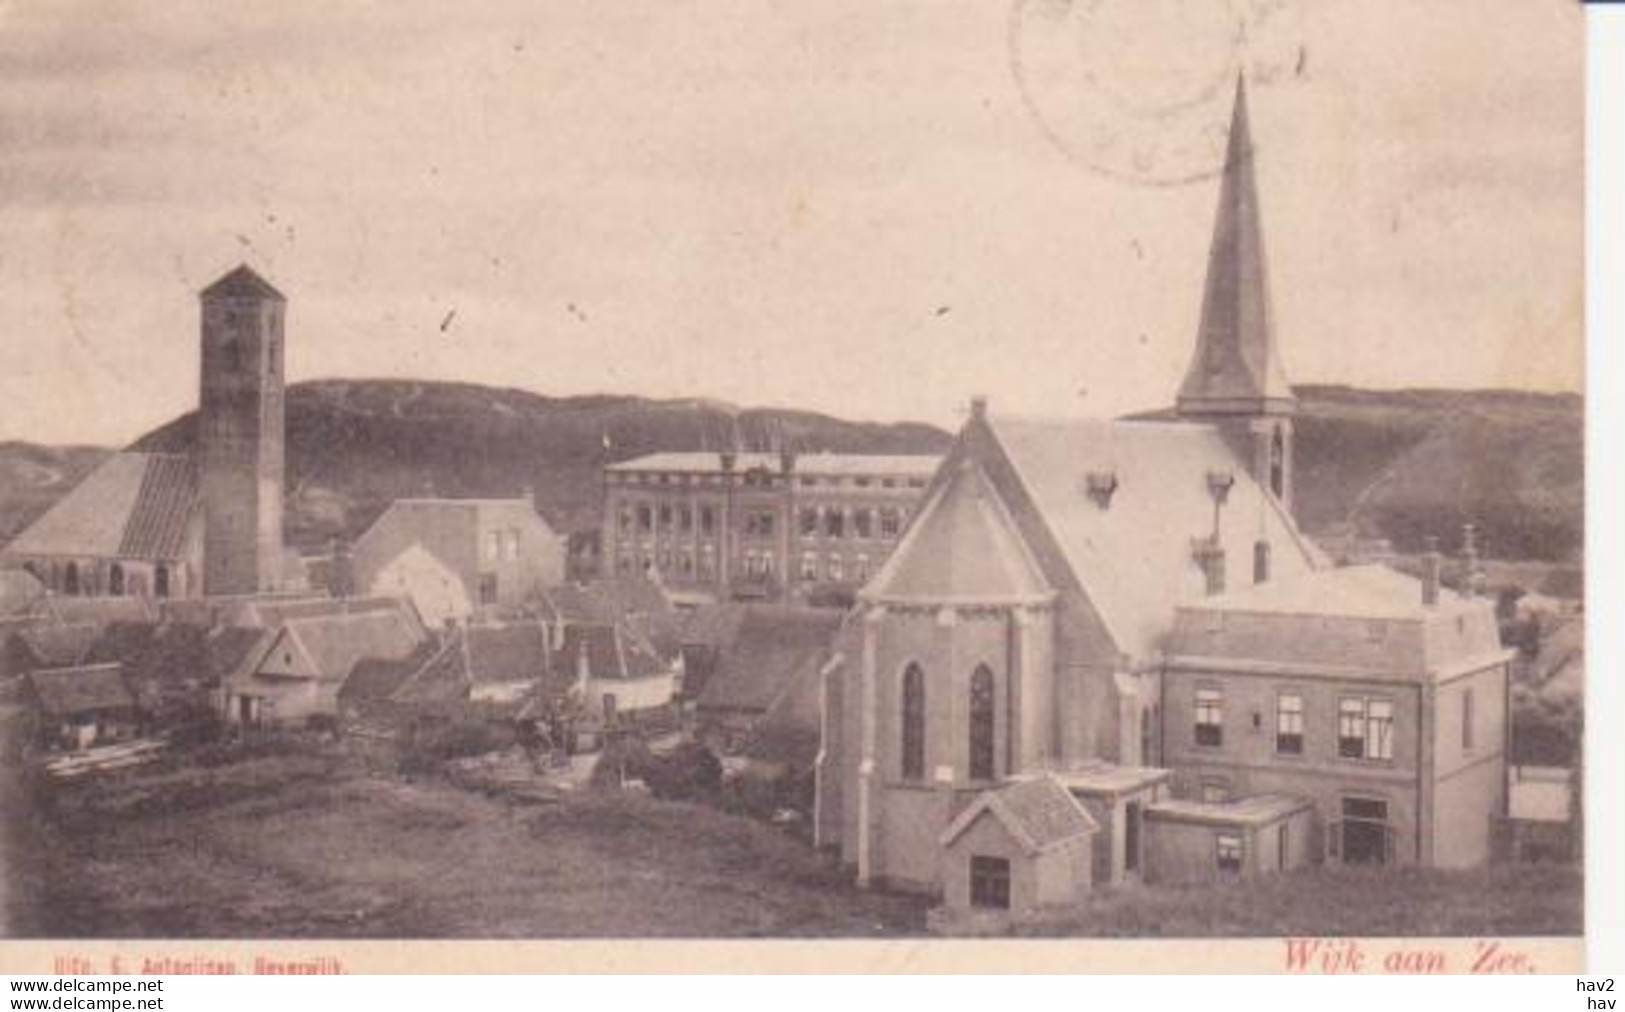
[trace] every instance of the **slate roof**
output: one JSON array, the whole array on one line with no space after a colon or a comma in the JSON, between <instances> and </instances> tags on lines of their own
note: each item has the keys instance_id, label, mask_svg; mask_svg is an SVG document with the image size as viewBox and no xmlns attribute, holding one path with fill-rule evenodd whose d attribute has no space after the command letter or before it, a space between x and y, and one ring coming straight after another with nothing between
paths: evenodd
<instances>
[{"instance_id":1,"label":"slate roof","mask_svg":"<svg viewBox=\"0 0 1625 1012\"><path fill-rule=\"evenodd\" d=\"M267 281L245 264L241 264L204 288L200 294L205 298L247 298L271 300L285 302L285 297Z\"/></svg>"},{"instance_id":2,"label":"slate roof","mask_svg":"<svg viewBox=\"0 0 1625 1012\"><path fill-rule=\"evenodd\" d=\"M698 698L699 709L765 712L806 683L815 682L820 663L829 656L845 616L841 610L788 605L758 604L744 606L732 640L721 645L717 661Z\"/></svg>"},{"instance_id":3,"label":"slate roof","mask_svg":"<svg viewBox=\"0 0 1625 1012\"><path fill-rule=\"evenodd\" d=\"M116 664L99 665L41 670L27 676L35 700L45 713L54 716L66 716L96 711L135 708L135 698Z\"/></svg>"},{"instance_id":4,"label":"slate roof","mask_svg":"<svg viewBox=\"0 0 1625 1012\"><path fill-rule=\"evenodd\" d=\"M275 628L289 621L306 618L352 614L381 613L397 613L415 623L421 622L409 600L387 596L336 598L317 596L281 599L262 599L245 601L227 616L232 624L262 628Z\"/></svg>"},{"instance_id":5,"label":"slate roof","mask_svg":"<svg viewBox=\"0 0 1625 1012\"><path fill-rule=\"evenodd\" d=\"M985 456L976 450L1011 514L1030 518L1042 531L1023 538L1042 562L1058 551L1064 568L1053 570L1045 563L1045 576L1058 590L1078 586L1094 606L1121 651L1140 658L1155 655L1160 637L1171 625L1175 606L1205 597L1207 584L1193 553L1193 541L1213 533L1214 501L1207 484L1210 471L1230 475L1234 480L1220 514L1221 536L1234 580L1249 579L1253 544L1261 535L1271 541L1273 578L1282 579L1325 564L1323 556L1301 534L1278 502L1258 485L1215 427L1191 422L989 419L969 422L967 432L978 444L991 437ZM1086 490L1089 474L1114 475L1117 487L1104 509Z\"/></svg>"},{"instance_id":6,"label":"slate roof","mask_svg":"<svg viewBox=\"0 0 1625 1012\"><path fill-rule=\"evenodd\" d=\"M548 620L568 626L572 624L605 625L622 623L644 639L664 658L675 659L683 644L683 622L663 589L653 581L639 577L595 580L589 583L571 583L553 587L539 593L533 603L534 610Z\"/></svg>"},{"instance_id":7,"label":"slate roof","mask_svg":"<svg viewBox=\"0 0 1625 1012\"><path fill-rule=\"evenodd\" d=\"M940 844L950 846L985 813L996 818L1029 855L1034 855L1069 841L1098 832L1099 824L1063 786L1049 775L1039 775L1015 780L981 794L941 833Z\"/></svg>"},{"instance_id":8,"label":"slate roof","mask_svg":"<svg viewBox=\"0 0 1625 1012\"><path fill-rule=\"evenodd\" d=\"M894 476L927 478L934 472L941 459L938 455L911 455L809 453L797 455L794 462L794 474L835 477ZM634 471L716 474L722 472L721 454L714 452L662 452L608 465L606 470L619 472ZM778 454L744 452L735 455L734 471L740 473L758 468L780 471L781 461Z\"/></svg>"},{"instance_id":9,"label":"slate roof","mask_svg":"<svg viewBox=\"0 0 1625 1012\"><path fill-rule=\"evenodd\" d=\"M534 622L476 624L459 629L441 648L433 651L404 676L387 695L394 701L409 704L453 704L467 701L472 690L480 685L509 685L528 683L541 693L554 695L568 690L575 678L573 669L566 670L548 653L545 628ZM385 683L399 673L377 662L365 662L365 673L359 664L349 680L365 679L353 688L348 681L342 693L347 696L380 691Z\"/></svg>"},{"instance_id":10,"label":"slate roof","mask_svg":"<svg viewBox=\"0 0 1625 1012\"><path fill-rule=\"evenodd\" d=\"M363 704L374 703L390 699L398 693L406 683L443 649L438 644L426 643L410 656L402 659L365 658L357 662L339 690L339 698L348 704Z\"/></svg>"},{"instance_id":11,"label":"slate roof","mask_svg":"<svg viewBox=\"0 0 1625 1012\"><path fill-rule=\"evenodd\" d=\"M1244 80L1238 79L1232 120L1207 271L1196 350L1177 397L1181 410L1250 411L1262 406L1281 411L1291 410L1295 399L1280 360L1274 336L1264 240L1254 170L1254 154Z\"/></svg>"},{"instance_id":12,"label":"slate roof","mask_svg":"<svg viewBox=\"0 0 1625 1012\"><path fill-rule=\"evenodd\" d=\"M63 668L77 666L86 662L101 631L100 627L91 623L65 623L45 622L20 630L16 634L34 660L34 667L51 668Z\"/></svg>"},{"instance_id":13,"label":"slate roof","mask_svg":"<svg viewBox=\"0 0 1625 1012\"><path fill-rule=\"evenodd\" d=\"M188 456L123 451L111 456L7 545L6 553L15 556L78 556L173 561L184 557L189 523L199 507L196 472Z\"/></svg>"}]
</instances>

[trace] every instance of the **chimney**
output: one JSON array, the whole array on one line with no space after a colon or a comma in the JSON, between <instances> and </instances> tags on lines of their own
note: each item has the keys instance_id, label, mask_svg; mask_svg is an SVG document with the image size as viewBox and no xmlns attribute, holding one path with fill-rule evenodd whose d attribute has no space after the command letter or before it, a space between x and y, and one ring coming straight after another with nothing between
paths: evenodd
<instances>
[{"instance_id":1,"label":"chimney","mask_svg":"<svg viewBox=\"0 0 1625 1012\"><path fill-rule=\"evenodd\" d=\"M1475 597L1481 595L1485 580L1480 557L1476 525L1468 521L1463 528L1463 552L1465 568L1463 587L1467 596Z\"/></svg>"},{"instance_id":2,"label":"chimney","mask_svg":"<svg viewBox=\"0 0 1625 1012\"><path fill-rule=\"evenodd\" d=\"M972 418L982 420L986 418L988 406L988 398L984 395L979 394L972 397L970 403L970 413Z\"/></svg>"},{"instance_id":3,"label":"chimney","mask_svg":"<svg viewBox=\"0 0 1625 1012\"><path fill-rule=\"evenodd\" d=\"M1437 605L1441 583L1443 558L1439 551L1437 538L1431 536L1426 539L1428 550L1425 556L1422 584L1422 603L1429 607Z\"/></svg>"}]
</instances>

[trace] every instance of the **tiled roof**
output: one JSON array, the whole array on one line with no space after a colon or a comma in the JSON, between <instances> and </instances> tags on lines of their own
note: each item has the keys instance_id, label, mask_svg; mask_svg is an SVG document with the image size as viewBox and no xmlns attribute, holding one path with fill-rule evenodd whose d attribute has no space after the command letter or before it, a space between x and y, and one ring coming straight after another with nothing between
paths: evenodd
<instances>
[{"instance_id":1,"label":"tiled roof","mask_svg":"<svg viewBox=\"0 0 1625 1012\"><path fill-rule=\"evenodd\" d=\"M942 458L934 455L905 455L809 453L796 456L793 466L793 474L836 477L891 476L930 477ZM721 454L713 452L662 452L608 465L607 470L688 473L722 473ZM777 472L781 466L781 458L776 453L736 453L733 471L740 473L758 468L765 468Z\"/></svg>"},{"instance_id":2,"label":"tiled roof","mask_svg":"<svg viewBox=\"0 0 1625 1012\"><path fill-rule=\"evenodd\" d=\"M13 556L78 556L164 560L178 560L184 556L189 524L198 507L195 470L186 456L123 452L110 457L6 546L6 553Z\"/></svg>"},{"instance_id":3,"label":"tiled roof","mask_svg":"<svg viewBox=\"0 0 1625 1012\"><path fill-rule=\"evenodd\" d=\"M529 683L539 692L553 696L570 688L576 673L557 664L548 653L544 628L533 621L476 625L460 628L444 646L431 654L397 682L388 694L393 701L412 705L460 703L468 700L471 690L482 684L497 685ZM397 674L375 662L367 662L365 670L359 664L350 678L375 682L377 688ZM344 694L357 695L370 690L361 682L353 689L347 681Z\"/></svg>"},{"instance_id":4,"label":"tiled roof","mask_svg":"<svg viewBox=\"0 0 1625 1012\"><path fill-rule=\"evenodd\" d=\"M1175 606L1204 597L1206 582L1193 554L1193 541L1212 535L1215 509L1208 474L1221 473L1234 479L1220 513L1220 536L1234 580L1250 577L1253 543L1262 536L1272 544L1272 573L1280 580L1324 563L1320 555L1297 530L1283 508L1251 479L1247 468L1214 427L1197 423L1081 420L1048 421L995 418L984 424L973 418L960 440L971 437L979 448L992 438L982 463L1011 513L1036 518L1040 534L1027 525L1029 547L1043 560L1058 551L1065 568L1045 573L1058 590L1077 585L1097 610L1121 651L1140 658L1155 655L1159 638L1171 625ZM1116 484L1105 505L1089 492L1089 475L1110 475Z\"/></svg>"},{"instance_id":5,"label":"tiled roof","mask_svg":"<svg viewBox=\"0 0 1625 1012\"><path fill-rule=\"evenodd\" d=\"M57 622L107 624L117 622L149 622L159 620L161 607L149 597L78 597L54 595L47 599L41 610Z\"/></svg>"},{"instance_id":6,"label":"tiled roof","mask_svg":"<svg viewBox=\"0 0 1625 1012\"><path fill-rule=\"evenodd\" d=\"M322 680L342 682L360 660L367 658L396 659L409 657L424 640L424 632L398 610L360 613L306 617L288 621L283 628L283 635L292 640L314 667Z\"/></svg>"},{"instance_id":7,"label":"tiled roof","mask_svg":"<svg viewBox=\"0 0 1625 1012\"><path fill-rule=\"evenodd\" d=\"M89 623L64 623L46 622L21 630L19 635L38 666L51 668L77 666L85 663L101 630L99 626Z\"/></svg>"},{"instance_id":8,"label":"tiled roof","mask_svg":"<svg viewBox=\"0 0 1625 1012\"><path fill-rule=\"evenodd\" d=\"M34 697L45 713L52 715L69 715L91 711L128 708L135 707L135 698L122 676L118 664L101 665L42 670L31 673L28 677Z\"/></svg>"},{"instance_id":9,"label":"tiled roof","mask_svg":"<svg viewBox=\"0 0 1625 1012\"><path fill-rule=\"evenodd\" d=\"M819 662L830 654L845 614L840 610L799 606L793 605L746 605L731 641L721 644L716 664L699 695L698 704L701 709L765 711L797 687L798 681L816 677Z\"/></svg>"},{"instance_id":10,"label":"tiled roof","mask_svg":"<svg viewBox=\"0 0 1625 1012\"><path fill-rule=\"evenodd\" d=\"M212 283L201 291L202 297L239 298L253 298L279 301L285 301L285 297L262 277L243 263Z\"/></svg>"},{"instance_id":11,"label":"tiled roof","mask_svg":"<svg viewBox=\"0 0 1625 1012\"><path fill-rule=\"evenodd\" d=\"M431 643L427 643L408 658L390 660L374 658L364 658L355 665L339 690L339 697L349 703L366 703L382 701L393 697L411 677L440 652L440 647Z\"/></svg>"},{"instance_id":12,"label":"tiled roof","mask_svg":"<svg viewBox=\"0 0 1625 1012\"><path fill-rule=\"evenodd\" d=\"M545 631L541 625L533 622L473 625L465 628L460 637L468 676L472 684L491 683L509 683L540 680L548 676L552 669Z\"/></svg>"},{"instance_id":13,"label":"tiled roof","mask_svg":"<svg viewBox=\"0 0 1625 1012\"><path fill-rule=\"evenodd\" d=\"M1028 854L1035 854L1068 841L1099 832L1099 825L1075 798L1050 775L1040 775L1020 779L982 793L943 831L940 842L948 847L985 813L994 815Z\"/></svg>"},{"instance_id":14,"label":"tiled roof","mask_svg":"<svg viewBox=\"0 0 1625 1012\"><path fill-rule=\"evenodd\" d=\"M645 639L663 658L674 659L683 645L683 623L665 592L656 582L640 577L595 580L589 583L564 584L538 593L533 609L548 620L565 624L625 624L631 631Z\"/></svg>"},{"instance_id":15,"label":"tiled roof","mask_svg":"<svg viewBox=\"0 0 1625 1012\"><path fill-rule=\"evenodd\" d=\"M576 677L584 657L591 678L617 680L646 678L669 671L669 662L661 658L647 641L624 626L604 624L577 624L566 627L556 662L561 677Z\"/></svg>"}]
</instances>

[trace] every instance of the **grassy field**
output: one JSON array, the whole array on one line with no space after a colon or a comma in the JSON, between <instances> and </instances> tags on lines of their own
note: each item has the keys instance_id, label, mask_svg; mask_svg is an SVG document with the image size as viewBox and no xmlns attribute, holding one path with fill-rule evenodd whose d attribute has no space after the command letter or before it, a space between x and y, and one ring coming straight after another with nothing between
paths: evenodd
<instances>
[{"instance_id":1,"label":"grassy field","mask_svg":"<svg viewBox=\"0 0 1625 1012\"><path fill-rule=\"evenodd\" d=\"M1152 888L1096 895L1082 910L1023 930L1024 935L1098 937L1460 936L1571 936L1583 933L1583 881L1578 867L1524 865L1472 870L1315 868L1254 882L1183 888Z\"/></svg>"},{"instance_id":2,"label":"grassy field","mask_svg":"<svg viewBox=\"0 0 1625 1012\"><path fill-rule=\"evenodd\" d=\"M52 815L30 814L15 792L8 800L1 853L11 887L0 929L15 936L104 937L871 937L925 934L926 900L858 891L827 859L773 828L700 806L661 802L637 795L571 795L559 804L524 807L443 784L366 773L338 754L316 752L254 757L213 768L195 766L113 780L61 797ZM1581 875L1571 867L1517 867L1466 872L1318 869L1244 885L1100 892L1080 911L1023 931L1054 936L1511 935L1577 934L1581 927Z\"/></svg>"},{"instance_id":3,"label":"grassy field","mask_svg":"<svg viewBox=\"0 0 1625 1012\"><path fill-rule=\"evenodd\" d=\"M209 774L183 773L103 807L54 819L42 870L46 882L41 927L48 934L83 937L353 937L858 936L917 934L924 930L923 902L858 892L802 845L765 826L713 811L636 797L575 797L547 807L517 807L437 783L412 783L351 773L331 759L307 756L254 760Z\"/></svg>"}]
</instances>

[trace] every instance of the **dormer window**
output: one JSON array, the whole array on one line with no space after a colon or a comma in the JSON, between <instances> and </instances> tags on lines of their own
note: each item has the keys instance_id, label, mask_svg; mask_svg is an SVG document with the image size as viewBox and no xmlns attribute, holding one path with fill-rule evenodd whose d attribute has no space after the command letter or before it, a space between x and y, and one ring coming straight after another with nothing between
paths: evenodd
<instances>
[{"instance_id":1,"label":"dormer window","mask_svg":"<svg viewBox=\"0 0 1625 1012\"><path fill-rule=\"evenodd\" d=\"M1115 472L1090 472L1086 475L1085 484L1086 494L1103 510L1108 509L1112 498L1118 487L1118 481Z\"/></svg>"}]
</instances>

